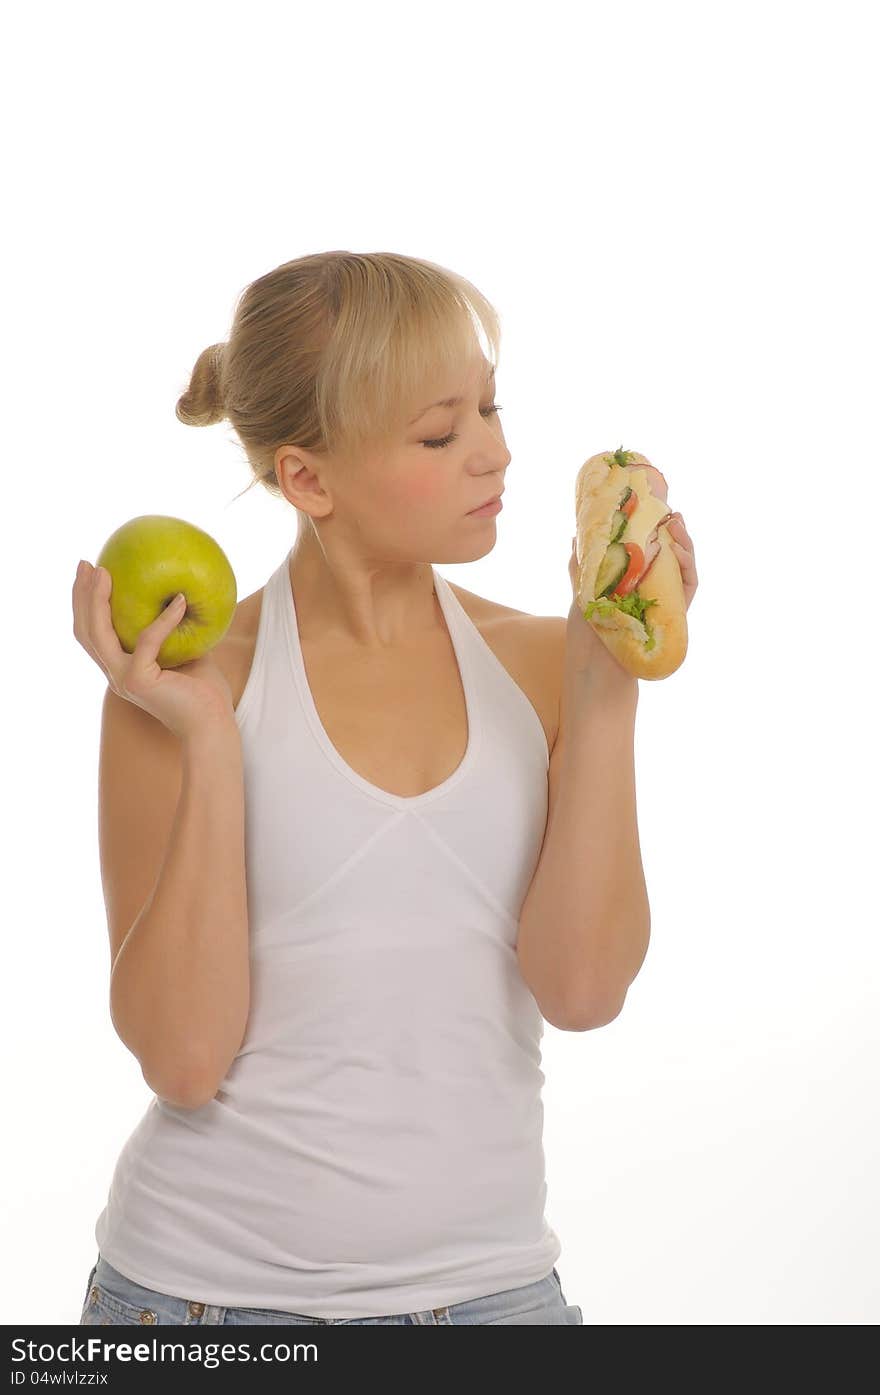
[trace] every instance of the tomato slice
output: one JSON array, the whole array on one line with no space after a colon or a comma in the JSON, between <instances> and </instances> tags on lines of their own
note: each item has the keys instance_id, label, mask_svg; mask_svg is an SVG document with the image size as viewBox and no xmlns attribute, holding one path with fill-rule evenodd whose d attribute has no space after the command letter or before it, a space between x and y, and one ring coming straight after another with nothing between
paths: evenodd
<instances>
[{"instance_id":1,"label":"tomato slice","mask_svg":"<svg viewBox=\"0 0 880 1395\"><path fill-rule=\"evenodd\" d=\"M626 549L629 559L629 564L626 571L618 584L610 594L614 596L626 596L634 590L644 568L644 554L642 548L636 543L623 541L623 545Z\"/></svg>"},{"instance_id":2,"label":"tomato slice","mask_svg":"<svg viewBox=\"0 0 880 1395\"><path fill-rule=\"evenodd\" d=\"M626 503L620 506L620 510L629 519L637 506L639 502L639 496L633 488Z\"/></svg>"}]
</instances>

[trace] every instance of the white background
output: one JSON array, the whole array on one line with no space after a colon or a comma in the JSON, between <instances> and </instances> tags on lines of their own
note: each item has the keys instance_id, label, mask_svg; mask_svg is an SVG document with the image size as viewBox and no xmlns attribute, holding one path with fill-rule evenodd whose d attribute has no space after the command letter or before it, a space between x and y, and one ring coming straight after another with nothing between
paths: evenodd
<instances>
[{"instance_id":1,"label":"white background","mask_svg":"<svg viewBox=\"0 0 880 1395\"><path fill-rule=\"evenodd\" d=\"M96 1248L93 1232L120 1148L152 1097L108 1018L109 956L97 848L97 758L104 676L73 637L70 594L78 558L94 560L110 531L140 512L175 513L211 532L229 555L243 597L262 585L295 536L295 512L258 489L231 503L251 477L231 427L184 428L173 409L199 351L228 334L234 301L247 283L282 262L316 250L396 251L443 263L472 279L498 308L504 329L496 392L512 457L494 551L474 566L443 568L448 580L533 614L567 614L575 473L588 455L625 444L661 468L694 542L699 578L685 664L665 682L641 682L635 742L639 827L653 920L650 952L617 1020L593 1033L544 1032L548 1217L564 1243L558 1271L587 1324L867 1324L880 1320L878 1199L877 698L878 284L876 10L856 3L483 4L290 6L253 2L140 9L91 3L20 8L7 28L4 335L4 862L2 1265L3 1322L77 1322Z\"/></svg>"}]
</instances>

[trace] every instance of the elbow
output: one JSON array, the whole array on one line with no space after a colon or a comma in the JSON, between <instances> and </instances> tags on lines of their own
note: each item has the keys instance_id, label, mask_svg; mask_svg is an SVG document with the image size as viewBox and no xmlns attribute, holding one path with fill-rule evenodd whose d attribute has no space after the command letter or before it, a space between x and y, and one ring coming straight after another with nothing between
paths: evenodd
<instances>
[{"instance_id":1,"label":"elbow","mask_svg":"<svg viewBox=\"0 0 880 1395\"><path fill-rule=\"evenodd\" d=\"M190 1110L194 1110L202 1107L213 1099L217 1092L217 1083L213 1081L209 1082L202 1076L195 1074L180 1076L168 1082L149 1076L142 1066L142 1074L146 1083L158 1098L175 1107Z\"/></svg>"},{"instance_id":2,"label":"elbow","mask_svg":"<svg viewBox=\"0 0 880 1395\"><path fill-rule=\"evenodd\" d=\"M190 1110L200 1109L212 1101L217 1094L217 1086L212 1086L208 1089L199 1085L195 1085L182 1091L177 1103L179 1107Z\"/></svg>"},{"instance_id":3,"label":"elbow","mask_svg":"<svg viewBox=\"0 0 880 1395\"><path fill-rule=\"evenodd\" d=\"M575 1031L585 1031L608 1025L620 1015L630 986L639 972L647 951L648 935L646 931L644 949L641 953L637 967L622 987L617 983L598 983L594 981L578 993L571 993L562 1016L565 1023L564 1030Z\"/></svg>"},{"instance_id":4,"label":"elbow","mask_svg":"<svg viewBox=\"0 0 880 1395\"><path fill-rule=\"evenodd\" d=\"M581 1032L592 1030L608 1025L621 1013L626 994L618 1000L605 1002L600 1005L592 1004L586 1005L580 1003L563 1015L562 1030Z\"/></svg>"},{"instance_id":5,"label":"elbow","mask_svg":"<svg viewBox=\"0 0 880 1395\"><path fill-rule=\"evenodd\" d=\"M588 1001L582 998L576 1001L550 1005L535 998L544 1019L558 1030L573 1032L583 1032L607 1025L617 1017L622 1009L625 994L618 1000L599 1003L593 1000Z\"/></svg>"},{"instance_id":6,"label":"elbow","mask_svg":"<svg viewBox=\"0 0 880 1395\"><path fill-rule=\"evenodd\" d=\"M172 1071L147 1073L142 1064L142 1073L147 1084L158 1097L177 1107L192 1110L203 1107L214 1099L226 1078L239 1051L243 1033L234 1053L218 1064L216 1060L206 1061L204 1054L187 1062L186 1066Z\"/></svg>"},{"instance_id":7,"label":"elbow","mask_svg":"<svg viewBox=\"0 0 880 1395\"><path fill-rule=\"evenodd\" d=\"M629 984L621 989L611 984L599 984L594 979L588 986L581 986L579 991L571 990L563 1002L557 1014L557 1024L561 1030L582 1032L596 1029L610 1024L622 1011Z\"/></svg>"},{"instance_id":8,"label":"elbow","mask_svg":"<svg viewBox=\"0 0 880 1395\"><path fill-rule=\"evenodd\" d=\"M526 983L545 1021L561 1031L587 1031L606 1025L620 1014L626 994L626 990L618 999L606 994L601 998L594 992L565 996L557 993L551 997L535 983Z\"/></svg>"}]
</instances>

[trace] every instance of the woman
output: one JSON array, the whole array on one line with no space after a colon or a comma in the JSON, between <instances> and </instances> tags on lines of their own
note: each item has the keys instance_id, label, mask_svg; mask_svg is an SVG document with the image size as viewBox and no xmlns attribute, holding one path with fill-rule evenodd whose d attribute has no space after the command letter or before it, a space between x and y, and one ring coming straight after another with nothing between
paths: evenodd
<instances>
[{"instance_id":1,"label":"woman","mask_svg":"<svg viewBox=\"0 0 880 1395\"><path fill-rule=\"evenodd\" d=\"M629 695L638 689L580 617L532 617L450 586L432 564L473 562L495 545L495 514L479 507L502 493L510 460L494 399L493 365L478 349L478 319L497 359L497 314L471 283L434 264L398 255L336 252L298 258L257 279L240 297L228 342L202 352L176 413L188 425L231 420L258 483L298 511L298 538L261 590L240 603L228 634L207 657L162 671L155 653L182 616L168 607L126 655L110 625L108 574L82 563L74 588L75 635L107 674L101 757L101 859L111 938L113 1023L156 1095L122 1150L95 1233L100 1253L87 1285L81 1323L300 1324L580 1324L582 1309L566 1301L555 1265L562 1244L545 1220L540 1051L544 1016L563 1028L592 1025L525 982L517 955L518 915L540 857L548 813L548 764L558 728L563 650Z\"/></svg>"}]
</instances>

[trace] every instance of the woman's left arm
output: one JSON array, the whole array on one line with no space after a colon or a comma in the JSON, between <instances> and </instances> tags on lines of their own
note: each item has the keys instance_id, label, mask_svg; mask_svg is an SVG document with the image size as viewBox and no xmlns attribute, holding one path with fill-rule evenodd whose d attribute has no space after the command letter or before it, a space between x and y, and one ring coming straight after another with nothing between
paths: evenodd
<instances>
[{"instance_id":1,"label":"woman's left arm","mask_svg":"<svg viewBox=\"0 0 880 1395\"><path fill-rule=\"evenodd\" d=\"M616 1017L646 955L650 933L650 911L641 858L637 824L634 761L634 733L639 681L620 665L583 616L576 601L576 556L574 546L569 566L573 595L567 626L559 730L550 760L548 822L540 857L521 910L516 950L522 976L549 1020L564 1029L583 1030L602 1025ZM679 514L669 524L683 579L686 610L692 601L698 585L693 546Z\"/></svg>"}]
</instances>

